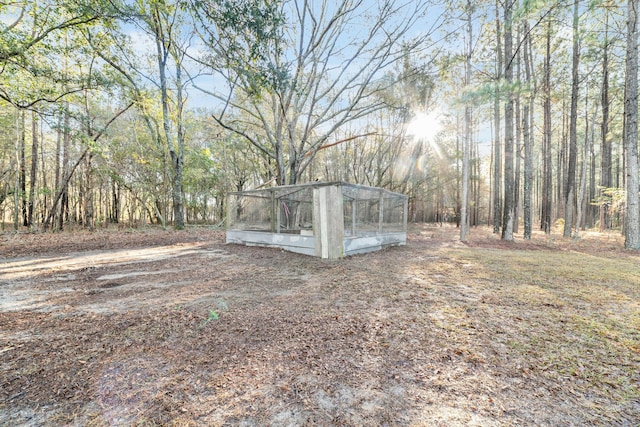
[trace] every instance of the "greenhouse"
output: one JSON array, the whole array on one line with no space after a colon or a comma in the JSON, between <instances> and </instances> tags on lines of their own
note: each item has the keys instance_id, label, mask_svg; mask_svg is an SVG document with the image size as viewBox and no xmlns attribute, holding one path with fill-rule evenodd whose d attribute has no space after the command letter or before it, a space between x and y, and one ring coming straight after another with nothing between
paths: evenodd
<instances>
[{"instance_id":1,"label":"greenhouse","mask_svg":"<svg viewBox=\"0 0 640 427\"><path fill-rule=\"evenodd\" d=\"M388 246L404 245L406 241L408 196L383 189L339 182L315 182L306 184L283 186L230 193L227 205L227 221L226 242L246 245L275 247L294 252L331 259L378 250Z\"/></svg>"}]
</instances>

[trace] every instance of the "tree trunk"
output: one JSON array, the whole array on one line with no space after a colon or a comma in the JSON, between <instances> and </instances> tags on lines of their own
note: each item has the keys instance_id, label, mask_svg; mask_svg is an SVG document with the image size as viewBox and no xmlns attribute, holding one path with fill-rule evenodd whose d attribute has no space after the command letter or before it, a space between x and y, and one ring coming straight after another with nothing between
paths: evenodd
<instances>
[{"instance_id":1,"label":"tree trunk","mask_svg":"<svg viewBox=\"0 0 640 427\"><path fill-rule=\"evenodd\" d=\"M14 148L15 148L15 161L11 168L16 167L15 180L15 185L12 192L13 198L14 205L13 210L13 227L15 231L19 231L20 221L20 206L21 196L20 198L21 179L20 166L22 162L21 159L23 157L21 147L25 145L21 141L23 138L23 133L21 132L20 117L20 111L17 111L16 118L15 128L17 132Z\"/></svg>"},{"instance_id":2,"label":"tree trunk","mask_svg":"<svg viewBox=\"0 0 640 427\"><path fill-rule=\"evenodd\" d=\"M461 182L462 178L460 173L455 173L455 200L456 204L455 211L456 227L460 228L461 222L461 211L462 207L461 192ZM456 114L456 135L455 142L456 140L455 151L455 167L456 171L461 171L461 160L460 153L462 153L464 149L460 146L460 125L459 114ZM413 167L411 167L409 175L412 175ZM414 164L413 158L411 164Z\"/></svg>"},{"instance_id":3,"label":"tree trunk","mask_svg":"<svg viewBox=\"0 0 640 427\"><path fill-rule=\"evenodd\" d=\"M40 166L42 181L42 188L48 188L47 169L44 155L40 156L41 162ZM40 222L42 223L46 217L47 213L49 209L48 198L47 193L43 194L42 207L40 210ZM39 132L40 136L40 154L45 152L44 138L41 131Z\"/></svg>"},{"instance_id":4,"label":"tree trunk","mask_svg":"<svg viewBox=\"0 0 640 427\"><path fill-rule=\"evenodd\" d=\"M514 198L513 233L519 233L520 199L521 164L522 150L522 143L521 139L522 133L522 124L521 120L522 116L521 100L522 102L521 90L519 90L515 96L515 114L514 157L515 164L514 179ZM522 79L521 74L521 57L520 50L519 48L515 58L516 62L516 79L519 83ZM517 37L520 39L520 35L518 31Z\"/></svg>"},{"instance_id":5,"label":"tree trunk","mask_svg":"<svg viewBox=\"0 0 640 427\"><path fill-rule=\"evenodd\" d=\"M609 48L608 31L609 9L605 6L605 27L603 53L603 75L601 95L602 118L601 127L601 153L600 178L599 223L601 233L609 227L609 204L605 202L605 190L612 187L612 144L609 135L609 111L610 107L609 94Z\"/></svg>"},{"instance_id":6,"label":"tree trunk","mask_svg":"<svg viewBox=\"0 0 640 427\"><path fill-rule=\"evenodd\" d=\"M93 158L93 153L89 152L86 158L85 169L86 167L86 187L84 193L84 218L83 223L85 228L87 228L91 231L94 231L95 227L94 202L93 194L94 196L93 181L93 172L92 170L93 166L92 162Z\"/></svg>"},{"instance_id":7,"label":"tree trunk","mask_svg":"<svg viewBox=\"0 0 640 427\"><path fill-rule=\"evenodd\" d=\"M579 19L578 8L579 0L574 0L573 21L573 42L572 65L572 87L570 113L569 144L569 151L568 166L564 192L564 203L565 207L564 237L571 237L572 229L575 219L575 203L576 191L575 186L577 154L577 112L579 81L579 74L578 76L580 55L579 48L579 36L578 29Z\"/></svg>"},{"instance_id":8,"label":"tree trunk","mask_svg":"<svg viewBox=\"0 0 640 427\"><path fill-rule=\"evenodd\" d=\"M626 57L625 121L625 133L624 143L626 163L626 203L627 207L625 217L625 249L640 249L640 240L639 177L638 152L638 30L637 26L638 14L638 0L628 0L627 44Z\"/></svg>"},{"instance_id":9,"label":"tree trunk","mask_svg":"<svg viewBox=\"0 0 640 427\"><path fill-rule=\"evenodd\" d=\"M62 143L62 167L58 191L60 195L54 203L52 209L55 209L58 205L58 200L60 203L59 207L57 230L63 230L64 223L68 218L68 183L70 178L69 163L70 133L70 123L69 104L65 103L64 111Z\"/></svg>"},{"instance_id":10,"label":"tree trunk","mask_svg":"<svg viewBox=\"0 0 640 427\"><path fill-rule=\"evenodd\" d=\"M493 167L493 230L494 234L499 233L502 222L502 205L501 184L502 180L501 167L502 162L501 143L500 106L500 83L502 76L502 63L501 28L499 16L499 2L496 0L496 30L497 36L496 51L497 63L496 88L494 96L494 124L495 128L494 132Z\"/></svg>"},{"instance_id":11,"label":"tree trunk","mask_svg":"<svg viewBox=\"0 0 640 427\"><path fill-rule=\"evenodd\" d=\"M19 146L20 158L19 187L18 191L20 196L22 216L22 222L23 226L28 226L27 210L26 187L26 110L20 110L20 135L19 140L20 148ZM19 209L17 205L15 209Z\"/></svg>"},{"instance_id":12,"label":"tree trunk","mask_svg":"<svg viewBox=\"0 0 640 427\"><path fill-rule=\"evenodd\" d=\"M533 174L533 140L530 131L530 114L533 114L533 104L535 89L528 87L530 92L525 100L522 121L524 152L524 177L523 200L524 232L524 240L530 240L532 233L532 196ZM524 44L524 53L523 57L524 61L525 79L527 86L531 85L531 59L530 55L531 43L529 24L525 19L524 28L525 37Z\"/></svg>"},{"instance_id":13,"label":"tree trunk","mask_svg":"<svg viewBox=\"0 0 640 427\"><path fill-rule=\"evenodd\" d=\"M598 207L595 203L597 190L596 179L596 155L594 145L595 147L595 125L591 129L591 137L590 152L589 187L587 205L588 212L587 221L587 228L594 228L598 214ZM595 123L595 116L593 122Z\"/></svg>"},{"instance_id":14,"label":"tree trunk","mask_svg":"<svg viewBox=\"0 0 640 427\"><path fill-rule=\"evenodd\" d=\"M36 113L32 111L32 137L31 160L30 181L30 185L28 197L27 216L27 221L26 226L32 226L34 221L35 191L37 185L38 149L38 122Z\"/></svg>"},{"instance_id":15,"label":"tree trunk","mask_svg":"<svg viewBox=\"0 0 640 427\"><path fill-rule=\"evenodd\" d=\"M580 187L578 195L577 204L576 227L575 225L574 237L578 238L580 229L581 227L583 218L586 214L586 206L584 205L587 186L587 174L589 154L591 151L591 140L589 134L589 119L588 115L589 111L588 104L588 96L585 96L586 103L585 114L585 136L583 158L580 176Z\"/></svg>"},{"instance_id":16,"label":"tree trunk","mask_svg":"<svg viewBox=\"0 0 640 427\"><path fill-rule=\"evenodd\" d=\"M512 0L507 0L505 3L504 13L505 33L504 38L505 44L504 48L505 58L505 79L507 87L507 100L505 104L505 131L504 154L504 204L502 226L502 240L513 241L514 203L514 161L513 157L514 153L514 137L513 133L514 101L513 91L511 87L513 80L513 59L511 9L513 4Z\"/></svg>"},{"instance_id":17,"label":"tree trunk","mask_svg":"<svg viewBox=\"0 0 640 427\"><path fill-rule=\"evenodd\" d=\"M84 193L82 198L84 207L83 226L93 232L95 228L94 207L94 201L93 197L94 193L93 184L93 166L92 162L93 158L93 153L89 151L85 160L85 168L86 172ZM88 95L85 90L85 109L87 117L86 118L86 133L91 138L95 137L93 136L94 131L91 122Z\"/></svg>"},{"instance_id":18,"label":"tree trunk","mask_svg":"<svg viewBox=\"0 0 640 427\"><path fill-rule=\"evenodd\" d=\"M163 120L163 128L166 140L168 150L170 154L172 163L172 190L174 221L174 229L184 229L184 219L181 182L182 178L183 159L179 145L181 141L178 141L178 150L176 148L171 127L171 119L169 109L169 105L168 84L166 75L167 61L170 57L168 44L172 41L164 39L171 36L164 33L163 19L160 11L158 5L155 5L153 11L153 30L155 38L158 69L160 80L161 99ZM176 70L179 70L180 64L176 60ZM178 86L181 86L181 82L178 82ZM181 100L177 100L179 105Z\"/></svg>"},{"instance_id":19,"label":"tree trunk","mask_svg":"<svg viewBox=\"0 0 640 427\"><path fill-rule=\"evenodd\" d=\"M184 102L183 97L182 68L181 61L175 57L176 73L177 108L178 112L177 117L177 150L171 153L173 161L175 174L174 179L173 193L174 205L175 229L184 229L185 225L184 216L184 204L182 190L182 182L184 163L184 129L183 116Z\"/></svg>"},{"instance_id":20,"label":"tree trunk","mask_svg":"<svg viewBox=\"0 0 640 427\"><path fill-rule=\"evenodd\" d=\"M463 163L461 209L461 217L460 240L463 242L467 240L467 234L469 231L469 221L470 217L469 212L469 171L472 124L472 111L471 106L467 104L465 107L465 132L463 144ZM471 62L473 50L472 13L472 8L471 1L467 0L466 10L467 14L467 47L465 69L465 87L469 87L471 83Z\"/></svg>"},{"instance_id":21,"label":"tree trunk","mask_svg":"<svg viewBox=\"0 0 640 427\"><path fill-rule=\"evenodd\" d=\"M551 85L550 81L551 67L551 22L549 21L547 25L546 38L546 52L544 64L544 108L543 155L543 175L542 198L541 228L546 234L550 234L551 230L551 215L553 195L552 179L553 175L552 163L551 140L552 133L551 122Z\"/></svg>"},{"instance_id":22,"label":"tree trunk","mask_svg":"<svg viewBox=\"0 0 640 427\"><path fill-rule=\"evenodd\" d=\"M57 127L56 138L55 170L54 183L53 183L56 193L60 188L61 181L62 179L61 175L62 155L62 141L64 137L64 130L63 125L64 121L62 112L59 112ZM52 204L49 211L54 213L52 218L54 223L56 222L58 213L58 208L56 204Z\"/></svg>"},{"instance_id":23,"label":"tree trunk","mask_svg":"<svg viewBox=\"0 0 640 427\"><path fill-rule=\"evenodd\" d=\"M109 216L111 222L115 224L119 223L120 217L120 190L118 185L116 181L112 179L111 186L111 207Z\"/></svg>"},{"instance_id":24,"label":"tree trunk","mask_svg":"<svg viewBox=\"0 0 640 427\"><path fill-rule=\"evenodd\" d=\"M470 171L472 179L470 183L471 187L471 194L470 198L473 202L471 208L470 227L476 227L479 223L480 189L479 186L480 180L479 178L481 173L480 168L479 142L477 137L472 143L470 154Z\"/></svg>"}]
</instances>

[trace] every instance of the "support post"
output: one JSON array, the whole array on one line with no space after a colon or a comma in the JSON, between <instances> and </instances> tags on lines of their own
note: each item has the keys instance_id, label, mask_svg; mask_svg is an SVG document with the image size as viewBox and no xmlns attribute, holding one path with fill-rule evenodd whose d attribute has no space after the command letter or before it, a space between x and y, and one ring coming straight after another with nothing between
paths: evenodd
<instances>
[{"instance_id":1,"label":"support post","mask_svg":"<svg viewBox=\"0 0 640 427\"><path fill-rule=\"evenodd\" d=\"M234 196L230 195L226 195L226 216L225 220L226 228L227 230L232 228L233 222L233 215L234 205L232 202ZM236 196L236 200L240 199Z\"/></svg>"},{"instance_id":2,"label":"support post","mask_svg":"<svg viewBox=\"0 0 640 427\"><path fill-rule=\"evenodd\" d=\"M381 190L379 196L379 211L378 228L378 232L381 233L383 232L384 212L384 194Z\"/></svg>"},{"instance_id":3,"label":"support post","mask_svg":"<svg viewBox=\"0 0 640 427\"><path fill-rule=\"evenodd\" d=\"M273 233L279 232L279 225L276 229L277 224L276 223L276 216L280 214L276 208L276 203L275 194L272 190L270 193L271 205L270 226L272 234Z\"/></svg>"},{"instance_id":4,"label":"support post","mask_svg":"<svg viewBox=\"0 0 640 427\"><path fill-rule=\"evenodd\" d=\"M408 229L408 197L404 197L403 210L403 231L406 233Z\"/></svg>"},{"instance_id":5,"label":"support post","mask_svg":"<svg viewBox=\"0 0 640 427\"><path fill-rule=\"evenodd\" d=\"M327 259L333 259L342 258L344 254L343 240L344 236L344 223L343 200L342 192L340 186L336 185L321 187L313 189L313 224L315 240L315 255Z\"/></svg>"},{"instance_id":6,"label":"support post","mask_svg":"<svg viewBox=\"0 0 640 427\"><path fill-rule=\"evenodd\" d=\"M354 237L356 236L356 232L357 214L357 200L358 199L354 198L351 200L352 212L352 217L351 232L351 236Z\"/></svg>"}]
</instances>

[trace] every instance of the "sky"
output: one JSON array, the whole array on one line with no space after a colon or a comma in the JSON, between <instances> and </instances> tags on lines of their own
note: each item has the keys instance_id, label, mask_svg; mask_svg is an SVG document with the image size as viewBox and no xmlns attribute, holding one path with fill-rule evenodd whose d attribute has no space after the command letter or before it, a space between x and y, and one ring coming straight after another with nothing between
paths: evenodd
<instances>
[{"instance_id":1,"label":"sky","mask_svg":"<svg viewBox=\"0 0 640 427\"><path fill-rule=\"evenodd\" d=\"M210 95L198 89L198 87L210 92L227 90L225 80L219 76L199 75L198 66L192 63L188 65L189 73L193 76L197 76L191 86L187 88L188 96L188 108L214 110L221 104ZM433 106L433 111L416 111L416 118L411 125L415 132L421 133L421 137L431 141L435 140L435 133L443 127L439 121L449 107L442 101ZM135 51L139 57L153 57L156 51L155 44L150 36L138 27L128 25L123 28L131 39ZM370 24L371 17L367 17L366 13L361 16L362 22L355 21L350 28L352 29L341 36L343 53L348 56L349 50L354 48L350 38L356 38L366 33L367 28ZM410 34L417 35L425 28L429 28L440 19L443 9L439 6L435 6L430 9L431 13L424 18L424 24L416 25ZM480 145L490 147L490 129L484 126L478 134ZM199 40L194 36L190 49L190 54L196 56L203 52L204 48ZM377 10L379 0L365 0L365 5L362 10L368 12ZM405 19L412 11L411 6L399 17ZM336 67L342 60L337 54L335 63ZM149 75L157 74L157 70L149 69ZM150 67L155 66L154 61L149 61ZM425 138L425 132L433 134ZM170 66L169 73L173 73ZM316 6L320 4L311 2ZM328 4L334 5L333 1Z\"/></svg>"}]
</instances>

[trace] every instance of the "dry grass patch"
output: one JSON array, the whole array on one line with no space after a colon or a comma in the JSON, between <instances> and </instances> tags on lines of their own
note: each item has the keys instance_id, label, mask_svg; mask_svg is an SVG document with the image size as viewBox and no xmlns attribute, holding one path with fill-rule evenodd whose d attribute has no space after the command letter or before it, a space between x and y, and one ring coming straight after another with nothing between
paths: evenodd
<instances>
[{"instance_id":1,"label":"dry grass patch","mask_svg":"<svg viewBox=\"0 0 640 427\"><path fill-rule=\"evenodd\" d=\"M480 322L490 337L484 348L502 341L510 350L509 354L518 364L523 373L544 383L560 397L574 399L585 414L591 414L590 422L605 424L609 422L632 423L640 420L640 303L640 259L626 256L615 258L610 253L600 256L572 251L560 251L485 249L480 250L458 250L454 258L473 265L472 272L459 276L459 281L474 289L482 303L476 311L475 321Z\"/></svg>"}]
</instances>

